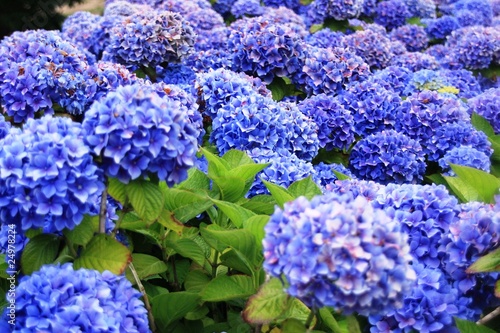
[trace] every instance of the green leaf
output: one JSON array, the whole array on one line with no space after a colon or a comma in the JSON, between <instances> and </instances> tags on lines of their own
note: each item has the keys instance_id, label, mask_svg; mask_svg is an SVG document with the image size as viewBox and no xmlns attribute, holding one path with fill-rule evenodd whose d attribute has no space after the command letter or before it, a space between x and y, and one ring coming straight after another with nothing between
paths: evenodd
<instances>
[{"instance_id":1,"label":"green leaf","mask_svg":"<svg viewBox=\"0 0 500 333\"><path fill-rule=\"evenodd\" d=\"M249 219L251 217L257 215L249 210L244 208L239 205L232 203L213 199L212 201L216 204L219 209L233 222L236 227L241 228L245 220Z\"/></svg>"},{"instance_id":2,"label":"green leaf","mask_svg":"<svg viewBox=\"0 0 500 333\"><path fill-rule=\"evenodd\" d=\"M176 218L174 213L169 211L163 211L160 215L158 219L158 223L159 223L166 228L171 230L179 234L181 234L183 231L185 227L183 223L181 221Z\"/></svg>"},{"instance_id":3,"label":"green leaf","mask_svg":"<svg viewBox=\"0 0 500 333\"><path fill-rule=\"evenodd\" d=\"M185 289L189 292L198 293L204 289L206 285L211 281L210 276L209 276L201 270L196 269L189 272L186 277L184 284Z\"/></svg>"},{"instance_id":4,"label":"green leaf","mask_svg":"<svg viewBox=\"0 0 500 333\"><path fill-rule=\"evenodd\" d=\"M223 275L218 276L207 284L201 293L201 298L203 301L214 302L218 302L239 299L244 299L257 292L253 286L253 282L251 277L244 275L233 275L231 276Z\"/></svg>"},{"instance_id":5,"label":"green leaf","mask_svg":"<svg viewBox=\"0 0 500 333\"><path fill-rule=\"evenodd\" d=\"M460 319L455 317L455 323L457 327L461 333L495 333L495 331L485 326L479 325L476 324L476 323Z\"/></svg>"},{"instance_id":6,"label":"green leaf","mask_svg":"<svg viewBox=\"0 0 500 333\"><path fill-rule=\"evenodd\" d=\"M98 234L92 239L82 251L80 257L75 260L74 265L74 269L83 268L94 269L103 272L104 270L108 270L113 273L118 275L123 273L132 258L131 254L128 248L110 236L103 234Z\"/></svg>"},{"instance_id":7,"label":"green leaf","mask_svg":"<svg viewBox=\"0 0 500 333\"><path fill-rule=\"evenodd\" d=\"M300 196L303 196L310 200L314 197L323 193L316 183L312 180L312 176L296 181L289 186L288 192L296 198Z\"/></svg>"},{"instance_id":8,"label":"green leaf","mask_svg":"<svg viewBox=\"0 0 500 333\"><path fill-rule=\"evenodd\" d=\"M232 176L243 180L245 185L243 191L243 195L235 200L233 202L243 197L248 191L253 184L257 174L264 169L270 164L268 163L266 164L252 164L242 165L230 170L228 176Z\"/></svg>"},{"instance_id":9,"label":"green leaf","mask_svg":"<svg viewBox=\"0 0 500 333\"><path fill-rule=\"evenodd\" d=\"M221 194L222 200L230 202L235 202L244 197L246 193L246 189L247 187L244 179L240 177L236 176L230 176L227 174L222 177L212 177L213 182L216 184Z\"/></svg>"},{"instance_id":10,"label":"green leaf","mask_svg":"<svg viewBox=\"0 0 500 333\"><path fill-rule=\"evenodd\" d=\"M262 180L262 181L271 194L274 199L275 199L277 204L282 208L283 208L284 203L291 201L295 199L293 195L287 190L284 188L280 186L264 180Z\"/></svg>"},{"instance_id":11,"label":"green leaf","mask_svg":"<svg viewBox=\"0 0 500 333\"><path fill-rule=\"evenodd\" d=\"M441 184L447 186L448 184L445 178L440 174L436 173L437 174L432 174L425 177L427 178L433 183L439 185Z\"/></svg>"},{"instance_id":12,"label":"green leaf","mask_svg":"<svg viewBox=\"0 0 500 333\"><path fill-rule=\"evenodd\" d=\"M500 271L500 248L499 248L481 257L474 262L466 271L468 273L495 272Z\"/></svg>"},{"instance_id":13,"label":"green leaf","mask_svg":"<svg viewBox=\"0 0 500 333\"><path fill-rule=\"evenodd\" d=\"M224 160L218 156L210 152L205 148L201 147L200 150L206 158L208 162L208 174L209 178L218 177L223 177L228 172L230 168L229 163Z\"/></svg>"},{"instance_id":14,"label":"green leaf","mask_svg":"<svg viewBox=\"0 0 500 333\"><path fill-rule=\"evenodd\" d=\"M145 254L137 253L132 253L132 262L138 276L141 280L147 277L154 275L163 273L167 271L167 265L161 260L153 256ZM134 285L136 282L129 268L127 266L126 273L127 277Z\"/></svg>"},{"instance_id":15,"label":"green leaf","mask_svg":"<svg viewBox=\"0 0 500 333\"><path fill-rule=\"evenodd\" d=\"M352 178L350 177L345 174L338 171L332 169L333 174L334 173L338 180L342 181L343 180L348 180Z\"/></svg>"},{"instance_id":16,"label":"green leaf","mask_svg":"<svg viewBox=\"0 0 500 333\"><path fill-rule=\"evenodd\" d=\"M416 25L424 27L426 26L425 24L421 22L421 18L419 17L411 17L406 19L407 24Z\"/></svg>"},{"instance_id":17,"label":"green leaf","mask_svg":"<svg viewBox=\"0 0 500 333\"><path fill-rule=\"evenodd\" d=\"M354 315L351 315L346 317L347 323L347 328L349 333L362 333L360 328L359 323Z\"/></svg>"},{"instance_id":18,"label":"green leaf","mask_svg":"<svg viewBox=\"0 0 500 333\"><path fill-rule=\"evenodd\" d=\"M176 251L180 255L186 258L191 259L199 265L203 266L206 258L205 256L205 252L196 242L191 239L187 238L181 238L174 242L169 242L171 241L166 242L166 247L170 247Z\"/></svg>"},{"instance_id":19,"label":"green leaf","mask_svg":"<svg viewBox=\"0 0 500 333\"><path fill-rule=\"evenodd\" d=\"M340 326L331 312L327 307L323 307L319 309L319 315L324 325L329 328L332 333L345 333L345 332Z\"/></svg>"},{"instance_id":20,"label":"green leaf","mask_svg":"<svg viewBox=\"0 0 500 333\"><path fill-rule=\"evenodd\" d=\"M123 217L120 225L120 229L130 230L133 231L142 229L146 227L148 225L134 212L129 212L131 213L126 213ZM120 211L119 214L123 214Z\"/></svg>"},{"instance_id":21,"label":"green leaf","mask_svg":"<svg viewBox=\"0 0 500 333\"><path fill-rule=\"evenodd\" d=\"M164 203L163 193L157 185L149 181L141 179L136 179L129 183L126 188L127 194L131 204L138 216L147 222L152 222L157 219L162 210Z\"/></svg>"},{"instance_id":22,"label":"green leaf","mask_svg":"<svg viewBox=\"0 0 500 333\"><path fill-rule=\"evenodd\" d=\"M168 327L174 322L184 317L184 316L198 307L200 299L197 294L185 292L175 292L173 293L166 293L157 296L151 299L152 306L152 310L156 325L160 332L168 332Z\"/></svg>"},{"instance_id":23,"label":"green leaf","mask_svg":"<svg viewBox=\"0 0 500 333\"><path fill-rule=\"evenodd\" d=\"M308 318L311 311L306 305L296 298L291 298L289 302L288 306L285 312L280 316L279 320L285 320L290 318L294 318L305 324ZM310 326L314 327L317 323L317 319L315 316Z\"/></svg>"},{"instance_id":24,"label":"green leaf","mask_svg":"<svg viewBox=\"0 0 500 333\"><path fill-rule=\"evenodd\" d=\"M75 227L74 229L70 230L66 229L62 231L64 235L72 244L76 245L80 245L84 246L91 240L94 234L94 225L91 216L85 215L80 224Z\"/></svg>"},{"instance_id":25,"label":"green leaf","mask_svg":"<svg viewBox=\"0 0 500 333\"><path fill-rule=\"evenodd\" d=\"M252 211L257 214L268 215L272 215L275 210L275 206L277 205L276 201L272 196L268 195L256 195L247 201L241 204L242 207Z\"/></svg>"},{"instance_id":26,"label":"green leaf","mask_svg":"<svg viewBox=\"0 0 500 333\"><path fill-rule=\"evenodd\" d=\"M460 179L469 187L473 188L479 197L482 202L490 203L494 203L494 196L499 193L500 185L500 180L494 176L484 171L465 166L458 165L454 164L449 164L459 179ZM449 182L448 176L444 178Z\"/></svg>"},{"instance_id":27,"label":"green leaf","mask_svg":"<svg viewBox=\"0 0 500 333\"><path fill-rule=\"evenodd\" d=\"M249 298L243 311L242 315L245 321L251 324L267 324L273 321L281 315L287 308L289 296L284 290L284 286L280 280L276 278L272 278L262 285L257 293Z\"/></svg>"},{"instance_id":28,"label":"green leaf","mask_svg":"<svg viewBox=\"0 0 500 333\"><path fill-rule=\"evenodd\" d=\"M495 297L500 298L500 280L498 280L495 284L495 288L494 293Z\"/></svg>"},{"instance_id":29,"label":"green leaf","mask_svg":"<svg viewBox=\"0 0 500 333\"><path fill-rule=\"evenodd\" d=\"M165 203L166 210L173 212L176 218L177 219L184 223L195 217L203 212L213 205L213 203L208 195L196 193L189 190L171 188L171 189L164 189Z\"/></svg>"},{"instance_id":30,"label":"green leaf","mask_svg":"<svg viewBox=\"0 0 500 333\"><path fill-rule=\"evenodd\" d=\"M119 181L118 179L114 178L109 178L108 181L108 188L107 190L109 195L122 204L122 205L126 203L127 197L126 187L127 185Z\"/></svg>"},{"instance_id":31,"label":"green leaf","mask_svg":"<svg viewBox=\"0 0 500 333\"><path fill-rule=\"evenodd\" d=\"M52 263L56 258L59 250L60 240L58 236L50 234L40 234L30 239L26 245L21 256L21 267L23 274L28 275L39 270L41 266Z\"/></svg>"},{"instance_id":32,"label":"green leaf","mask_svg":"<svg viewBox=\"0 0 500 333\"><path fill-rule=\"evenodd\" d=\"M488 138L491 144L494 151L491 157L491 158L494 162L497 161L497 162L500 161L500 137L499 135L495 135Z\"/></svg>"},{"instance_id":33,"label":"green leaf","mask_svg":"<svg viewBox=\"0 0 500 333\"><path fill-rule=\"evenodd\" d=\"M200 228L200 232L205 241L213 247L216 248L215 246L212 246L214 239L219 244L223 244L227 247L234 249L240 252L247 258L250 263L256 263L257 255L257 251L255 245L256 242L255 237L250 231L242 229L226 230L218 230L212 225L206 228Z\"/></svg>"},{"instance_id":34,"label":"green leaf","mask_svg":"<svg viewBox=\"0 0 500 333\"><path fill-rule=\"evenodd\" d=\"M248 258L244 256L241 252L231 249L230 250L222 254L220 258L222 265L226 266L242 273L252 276L254 275L255 269L250 262Z\"/></svg>"},{"instance_id":35,"label":"green leaf","mask_svg":"<svg viewBox=\"0 0 500 333\"><path fill-rule=\"evenodd\" d=\"M483 132L489 137L493 136L495 135L494 130L490 123L485 118L474 112L473 111L471 118L471 122L475 129L476 129Z\"/></svg>"},{"instance_id":36,"label":"green leaf","mask_svg":"<svg viewBox=\"0 0 500 333\"><path fill-rule=\"evenodd\" d=\"M197 168L190 168L188 171L188 178L184 181L179 184L176 188L180 189L197 191L195 190L208 190L210 187L210 178L203 172Z\"/></svg>"},{"instance_id":37,"label":"green leaf","mask_svg":"<svg viewBox=\"0 0 500 333\"><path fill-rule=\"evenodd\" d=\"M233 169L239 166L251 164L256 164L253 159L249 157L246 153L240 150L235 149L231 149L222 156L222 159L228 163L229 169Z\"/></svg>"},{"instance_id":38,"label":"green leaf","mask_svg":"<svg viewBox=\"0 0 500 333\"><path fill-rule=\"evenodd\" d=\"M265 227L269 220L270 216L266 215L258 215L250 218L246 220L243 224L243 229L248 231L254 235L256 240L255 245L258 249L259 254L262 248L262 241L265 236L264 226Z\"/></svg>"},{"instance_id":39,"label":"green leaf","mask_svg":"<svg viewBox=\"0 0 500 333\"><path fill-rule=\"evenodd\" d=\"M448 185L461 202L466 202L475 201L479 200L479 195L475 189L470 185L464 182L461 178L445 176L443 178L445 179Z\"/></svg>"},{"instance_id":40,"label":"green leaf","mask_svg":"<svg viewBox=\"0 0 500 333\"><path fill-rule=\"evenodd\" d=\"M306 326L301 321L294 318L289 318L282 323L281 328L281 333L301 333L308 332Z\"/></svg>"}]
</instances>

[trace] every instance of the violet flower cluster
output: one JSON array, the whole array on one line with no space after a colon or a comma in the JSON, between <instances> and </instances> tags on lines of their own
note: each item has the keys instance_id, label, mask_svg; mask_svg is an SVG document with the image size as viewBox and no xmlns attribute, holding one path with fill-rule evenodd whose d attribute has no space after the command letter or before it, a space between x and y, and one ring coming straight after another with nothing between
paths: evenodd
<instances>
[{"instance_id":1,"label":"violet flower cluster","mask_svg":"<svg viewBox=\"0 0 500 333\"><path fill-rule=\"evenodd\" d=\"M317 308L328 306L342 310L346 315L355 312L364 315L375 313L386 313L402 306L404 296L410 292L416 277L410 263L411 259L406 237L400 230L399 224L379 209L373 208L364 197L354 197L348 194L342 195L331 192L322 196L318 196L309 201L304 196L285 204L283 209L276 208L265 228L266 235L263 241L264 253L264 268L270 275L286 280L287 292L303 301L308 307Z\"/></svg>"}]
</instances>

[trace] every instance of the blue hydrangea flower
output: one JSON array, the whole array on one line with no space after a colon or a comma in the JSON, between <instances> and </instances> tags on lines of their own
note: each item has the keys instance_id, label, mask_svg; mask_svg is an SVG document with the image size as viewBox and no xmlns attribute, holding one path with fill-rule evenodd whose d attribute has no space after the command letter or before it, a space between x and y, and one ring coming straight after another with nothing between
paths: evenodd
<instances>
[{"instance_id":1,"label":"blue hydrangea flower","mask_svg":"<svg viewBox=\"0 0 500 333\"><path fill-rule=\"evenodd\" d=\"M269 7L273 7L277 8L282 7L290 8L296 12L300 9L299 8L303 6L300 1L301 0L263 0L262 2L264 6Z\"/></svg>"},{"instance_id":2,"label":"blue hydrangea flower","mask_svg":"<svg viewBox=\"0 0 500 333\"><path fill-rule=\"evenodd\" d=\"M83 143L86 134L81 125L65 117L56 117L46 116L38 120L29 119L21 130L14 130L2 140L2 149L0 153L0 175L3 193L3 197L0 203L0 214L2 223L18 223L20 227L19 232L34 228L42 228L44 232L51 233L61 231L65 228L72 229L82 221L84 214L90 213L93 203L104 188L101 170L95 165L90 154L90 148Z\"/></svg>"},{"instance_id":3,"label":"blue hydrangea flower","mask_svg":"<svg viewBox=\"0 0 500 333\"><path fill-rule=\"evenodd\" d=\"M448 46L441 44L433 44L423 52L435 58L439 65L441 69L458 70L465 69L461 63L459 63L453 54Z\"/></svg>"},{"instance_id":4,"label":"blue hydrangea flower","mask_svg":"<svg viewBox=\"0 0 500 333\"><path fill-rule=\"evenodd\" d=\"M406 24L406 19L410 17L410 12L407 6L403 0L384 0L377 4L375 19L374 18L375 23L379 24L385 27L389 30L393 29Z\"/></svg>"},{"instance_id":5,"label":"blue hydrangea flower","mask_svg":"<svg viewBox=\"0 0 500 333\"><path fill-rule=\"evenodd\" d=\"M147 176L152 173L157 175L160 180L165 180L169 187L187 178L187 170L192 167L197 149L197 141L199 130L189 117L187 107L178 101L167 98L162 98L153 88L138 84L121 87L93 104L85 115L83 126L87 132L86 142L91 148L93 153L102 158L102 165L107 175L118 178L122 182L127 183L131 180Z\"/></svg>"},{"instance_id":6,"label":"blue hydrangea flower","mask_svg":"<svg viewBox=\"0 0 500 333\"><path fill-rule=\"evenodd\" d=\"M476 19L472 25L481 25L488 26L492 23L493 13L491 5L489 1L475 0L459 0L454 2L452 6L452 13L458 20L461 25L464 26L462 21L460 18L460 13L471 12Z\"/></svg>"},{"instance_id":7,"label":"blue hydrangea flower","mask_svg":"<svg viewBox=\"0 0 500 333\"><path fill-rule=\"evenodd\" d=\"M355 51L357 55L361 57L372 69L381 69L387 67L394 55L391 50L391 42L387 35L380 32L369 29L368 30L358 31L344 37L344 45Z\"/></svg>"},{"instance_id":8,"label":"blue hydrangea flower","mask_svg":"<svg viewBox=\"0 0 500 333\"><path fill-rule=\"evenodd\" d=\"M282 26L257 17L252 19L241 20L238 25L232 26L232 30L228 40L228 48L233 51L231 53L232 69L236 71L242 71L248 74L260 77L265 83L270 83L275 76L282 77L290 77L302 69L302 64L301 60L304 50L303 42L295 33L285 26Z\"/></svg>"},{"instance_id":9,"label":"blue hydrangea flower","mask_svg":"<svg viewBox=\"0 0 500 333\"><path fill-rule=\"evenodd\" d=\"M454 148L461 146L469 146L479 151L489 159L493 151L489 139L484 132L476 130L469 121L458 121L456 122L446 123L436 128L433 135L426 143L427 159L430 161L437 161L443 157Z\"/></svg>"},{"instance_id":10,"label":"blue hydrangea flower","mask_svg":"<svg viewBox=\"0 0 500 333\"><path fill-rule=\"evenodd\" d=\"M187 86L194 86L196 79L195 73L192 68L183 64L169 64L166 68L159 66L156 67L157 80L169 84L173 84Z\"/></svg>"},{"instance_id":11,"label":"blue hydrangea flower","mask_svg":"<svg viewBox=\"0 0 500 333\"><path fill-rule=\"evenodd\" d=\"M393 311L386 315L374 315L369 317L369 322L373 325L370 329L370 333L381 333L386 332L403 333L415 331L420 332L458 332L454 323L454 316L462 317L465 305L464 300L460 298L458 290L451 285L447 280L445 274L439 269L429 267L419 263L414 263L411 267L415 270L417 277L417 282L410 294L405 297L403 303L403 307Z\"/></svg>"},{"instance_id":12,"label":"blue hydrangea flower","mask_svg":"<svg viewBox=\"0 0 500 333\"><path fill-rule=\"evenodd\" d=\"M488 172L490 171L491 164L490 157L483 152L474 148L470 146L460 146L452 149L444 154L444 156L438 160L438 164L442 169L444 175L451 176L455 176L455 172L451 169L450 164L454 164L471 167L477 169Z\"/></svg>"},{"instance_id":13,"label":"blue hydrangea flower","mask_svg":"<svg viewBox=\"0 0 500 333\"><path fill-rule=\"evenodd\" d=\"M357 17L362 13L364 1L356 0L315 0L310 4L309 9L312 15L316 16L319 24L323 20L329 18L339 21Z\"/></svg>"},{"instance_id":14,"label":"blue hydrangea flower","mask_svg":"<svg viewBox=\"0 0 500 333\"><path fill-rule=\"evenodd\" d=\"M321 162L313 166L314 170L312 177L316 184L326 191L328 185L333 183L338 180L336 175L333 170L343 174L351 178L352 179L356 177L350 170L341 164L335 163L328 164Z\"/></svg>"},{"instance_id":15,"label":"blue hydrangea flower","mask_svg":"<svg viewBox=\"0 0 500 333\"><path fill-rule=\"evenodd\" d=\"M378 191L375 199L372 201L375 207L382 208L391 216L401 223L403 231L409 235L409 242L412 255L421 263L434 268L438 268L442 263L446 253L439 248L443 237L448 233L450 225L456 221L457 217L457 206L458 202L457 198L449 193L445 186L432 184L433 185L389 184Z\"/></svg>"},{"instance_id":16,"label":"blue hydrangea flower","mask_svg":"<svg viewBox=\"0 0 500 333\"><path fill-rule=\"evenodd\" d=\"M259 93L265 97L271 97L271 93L259 79L252 79L246 75L234 72L227 69L218 69L198 74L197 79L197 86L199 91L203 112L212 119L216 117L219 110L234 98L241 98L248 95Z\"/></svg>"},{"instance_id":17,"label":"blue hydrangea flower","mask_svg":"<svg viewBox=\"0 0 500 333\"><path fill-rule=\"evenodd\" d=\"M227 50L223 49L218 49L214 48L212 49L202 50L193 52L184 59L183 63L197 73L205 73L220 69L231 69L232 63L230 60L231 56L231 52Z\"/></svg>"},{"instance_id":18,"label":"blue hydrangea flower","mask_svg":"<svg viewBox=\"0 0 500 333\"><path fill-rule=\"evenodd\" d=\"M111 91L115 90L121 86L133 84L139 82L140 80L134 73L129 71L125 66L114 63L102 61L99 61L89 69L90 74L97 86L97 88L93 100L97 100Z\"/></svg>"},{"instance_id":19,"label":"blue hydrangea flower","mask_svg":"<svg viewBox=\"0 0 500 333\"><path fill-rule=\"evenodd\" d=\"M429 37L429 38L434 39L440 40L444 39L454 31L460 27L458 20L454 16L448 15L444 15L440 17L432 19L425 19L421 21L426 25L425 30Z\"/></svg>"},{"instance_id":20,"label":"blue hydrangea flower","mask_svg":"<svg viewBox=\"0 0 500 333\"><path fill-rule=\"evenodd\" d=\"M479 258L497 248L500 243L500 216L498 210L490 205L477 202L471 202L459 205L458 219L450 225L449 232L443 238L441 248L447 255L444 261L444 269L450 277L453 284L465 297L470 298L471 302L468 307L473 313L470 320L477 320L485 308L498 306L499 301L493 295L494 286L499 274L495 273L469 274L466 269Z\"/></svg>"},{"instance_id":21,"label":"blue hydrangea flower","mask_svg":"<svg viewBox=\"0 0 500 333\"><path fill-rule=\"evenodd\" d=\"M213 5L214 10L215 10L219 13L224 16L230 13L230 12L232 5L237 1L235 0L217 0Z\"/></svg>"},{"instance_id":22,"label":"blue hydrangea flower","mask_svg":"<svg viewBox=\"0 0 500 333\"><path fill-rule=\"evenodd\" d=\"M98 45L101 43L95 38L98 36L98 32L101 28L101 24L102 16L97 15L84 11L78 11L67 17L64 21L61 29L63 37L71 41L82 48L91 51L97 58L102 50Z\"/></svg>"},{"instance_id":23,"label":"blue hydrangea flower","mask_svg":"<svg viewBox=\"0 0 500 333\"><path fill-rule=\"evenodd\" d=\"M227 50L227 40L230 34L230 29L224 26L222 27L218 27L208 30L203 30L197 32L196 42L193 48L197 51L201 51L214 50L220 51Z\"/></svg>"},{"instance_id":24,"label":"blue hydrangea flower","mask_svg":"<svg viewBox=\"0 0 500 333\"><path fill-rule=\"evenodd\" d=\"M124 276L117 276L107 271L100 273L94 270L82 269L74 270L71 262L63 265L46 265L32 275L21 278L15 295L16 319L12 332L38 332L42 331L59 332L101 332L106 331L144 333L150 332L146 308L140 299L141 295ZM4 313L2 321L7 321L8 308Z\"/></svg>"},{"instance_id":25,"label":"blue hydrangea flower","mask_svg":"<svg viewBox=\"0 0 500 333\"><path fill-rule=\"evenodd\" d=\"M211 8L206 8L198 10L189 12L184 15L183 16L186 21L188 21L197 34L201 31L214 29L218 28L225 27L223 17L217 12Z\"/></svg>"},{"instance_id":26,"label":"blue hydrangea flower","mask_svg":"<svg viewBox=\"0 0 500 333\"><path fill-rule=\"evenodd\" d=\"M354 119L350 111L346 109L338 99L324 94L319 94L306 99L298 104L300 111L315 121L318 127L318 138L320 147L329 150L335 149L344 150L348 149L354 142Z\"/></svg>"},{"instance_id":27,"label":"blue hydrangea flower","mask_svg":"<svg viewBox=\"0 0 500 333\"><path fill-rule=\"evenodd\" d=\"M450 47L451 52L456 59L467 68L472 70L483 69L489 67L496 57L497 59L500 52L500 32L492 27L470 26L453 31L447 39L446 45Z\"/></svg>"},{"instance_id":28,"label":"blue hydrangea flower","mask_svg":"<svg viewBox=\"0 0 500 333\"><path fill-rule=\"evenodd\" d=\"M333 183L326 184L324 188L328 191L340 194L348 194L354 197L361 196L365 198L370 202L376 199L380 190L386 186L373 181L362 180L354 177L347 180L338 180Z\"/></svg>"},{"instance_id":29,"label":"blue hydrangea flower","mask_svg":"<svg viewBox=\"0 0 500 333\"><path fill-rule=\"evenodd\" d=\"M233 4L230 11L234 17L239 18L246 16L259 16L263 14L265 10L261 5L259 0L236 0Z\"/></svg>"},{"instance_id":30,"label":"blue hydrangea flower","mask_svg":"<svg viewBox=\"0 0 500 333\"><path fill-rule=\"evenodd\" d=\"M391 39L398 40L404 43L408 51L413 52L417 51L421 51L427 47L429 41L426 33L423 27L417 25L411 24L406 24L395 29L391 31L390 36Z\"/></svg>"},{"instance_id":31,"label":"blue hydrangea flower","mask_svg":"<svg viewBox=\"0 0 500 333\"><path fill-rule=\"evenodd\" d=\"M401 95L407 86L413 75L413 72L405 67L393 66L388 66L382 70L378 70L374 71L373 75L368 79L382 86L387 90L391 90L400 95Z\"/></svg>"},{"instance_id":32,"label":"blue hydrangea flower","mask_svg":"<svg viewBox=\"0 0 500 333\"><path fill-rule=\"evenodd\" d=\"M401 113L397 115L396 131L397 130L420 142L426 154L432 154L433 150L428 148L430 141L435 134L436 130L446 123L451 123L461 121L468 121L470 118L466 108L462 102L450 96L433 91L425 90L410 96L402 103Z\"/></svg>"},{"instance_id":33,"label":"blue hydrangea flower","mask_svg":"<svg viewBox=\"0 0 500 333\"><path fill-rule=\"evenodd\" d=\"M417 183L422 182L426 167L424 159L424 153L419 143L403 134L392 130L388 130L372 134L365 137L356 143L351 152L349 159L349 169L359 178L369 180L373 180L383 184L394 183Z\"/></svg>"},{"instance_id":34,"label":"blue hydrangea flower","mask_svg":"<svg viewBox=\"0 0 500 333\"><path fill-rule=\"evenodd\" d=\"M306 178L314 173L313 168L311 163L299 158L295 155L284 149L278 149L274 150L256 148L248 151L248 155L257 163L269 163L269 165L256 176L256 178L248 192L248 197L252 197L256 195L269 194L269 192L262 181L263 180L288 188L293 182Z\"/></svg>"},{"instance_id":35,"label":"blue hydrangea flower","mask_svg":"<svg viewBox=\"0 0 500 333\"><path fill-rule=\"evenodd\" d=\"M423 19L431 19L436 17L436 3L432 0L404 0L409 12L411 17L417 17Z\"/></svg>"},{"instance_id":36,"label":"blue hydrangea flower","mask_svg":"<svg viewBox=\"0 0 500 333\"><path fill-rule=\"evenodd\" d=\"M0 59L0 101L5 113L13 118L13 122L20 123L41 114L54 114L53 104L57 104L69 112L75 114L83 113L93 100L96 88L96 84L88 72L91 63L81 51L74 45L62 38L59 32L53 31L38 30L32 31L16 32L0 41L0 54L4 55Z\"/></svg>"},{"instance_id":37,"label":"blue hydrangea flower","mask_svg":"<svg viewBox=\"0 0 500 333\"><path fill-rule=\"evenodd\" d=\"M402 104L402 99L395 92L386 89L374 81L369 80L353 84L338 97L338 99L345 109L350 111L354 119L354 132L361 137L387 129L393 129L396 122L396 116Z\"/></svg>"},{"instance_id":38,"label":"blue hydrangea flower","mask_svg":"<svg viewBox=\"0 0 500 333\"><path fill-rule=\"evenodd\" d=\"M349 82L362 81L368 78L371 73L368 66L364 60L353 52L344 48L324 48L308 47L302 72L294 77L293 80L296 84L305 86L306 92L310 95L316 95L321 93L330 94L335 94L342 90Z\"/></svg>"},{"instance_id":39,"label":"blue hydrangea flower","mask_svg":"<svg viewBox=\"0 0 500 333\"><path fill-rule=\"evenodd\" d=\"M308 306L314 308L330 306L347 314L354 312L364 315L375 313L387 313L401 306L403 297L410 292L416 277L409 263L411 259L405 235L401 233L399 224L387 216L382 210L373 208L364 197L355 197L330 192L322 196L318 196L309 201L302 196L284 205L284 209L276 208L265 228L264 249L264 269L273 276L285 279L289 285L287 292L303 301Z\"/></svg>"},{"instance_id":40,"label":"blue hydrangea flower","mask_svg":"<svg viewBox=\"0 0 500 333\"><path fill-rule=\"evenodd\" d=\"M305 37L305 41L310 45L316 47L324 48L333 47L340 47L343 45L342 40L345 34L339 31L333 31L328 28L324 28L320 30Z\"/></svg>"},{"instance_id":41,"label":"blue hydrangea flower","mask_svg":"<svg viewBox=\"0 0 500 333\"><path fill-rule=\"evenodd\" d=\"M153 5L153 3L149 1L131 1L119 0L117 1L106 1L104 9L103 16L129 16L143 12L150 11L154 9L149 5Z\"/></svg>"},{"instance_id":42,"label":"blue hydrangea flower","mask_svg":"<svg viewBox=\"0 0 500 333\"><path fill-rule=\"evenodd\" d=\"M395 66L404 67L414 72L424 69L439 69L439 64L437 60L432 56L428 54L419 52L406 52L399 55L394 56L391 61L389 65Z\"/></svg>"},{"instance_id":43,"label":"blue hydrangea flower","mask_svg":"<svg viewBox=\"0 0 500 333\"><path fill-rule=\"evenodd\" d=\"M470 108L471 112L474 112L483 117L490 123L494 130L496 134L500 134L500 87L498 88L491 88L476 96L477 97L470 98L467 102Z\"/></svg>"},{"instance_id":44,"label":"blue hydrangea flower","mask_svg":"<svg viewBox=\"0 0 500 333\"><path fill-rule=\"evenodd\" d=\"M110 34L109 42L106 46L103 56L103 60L115 62L123 64L129 68L133 68L140 66L155 68L156 66L164 63L177 62L191 52L195 39L195 34L190 24L177 13L166 11L151 11L132 15L113 28Z\"/></svg>"}]
</instances>

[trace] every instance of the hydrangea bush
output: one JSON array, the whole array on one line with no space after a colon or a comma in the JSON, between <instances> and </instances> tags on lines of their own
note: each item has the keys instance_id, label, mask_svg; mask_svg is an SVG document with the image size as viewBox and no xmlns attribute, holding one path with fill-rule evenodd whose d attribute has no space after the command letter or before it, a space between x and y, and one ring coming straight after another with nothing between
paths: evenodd
<instances>
[{"instance_id":1,"label":"hydrangea bush","mask_svg":"<svg viewBox=\"0 0 500 333\"><path fill-rule=\"evenodd\" d=\"M226 0L107 0L101 13L76 12L68 17L59 31L27 30L0 39L0 288L5 296L0 305L1 332L303 333L425 332L486 333L500 331L499 307L500 209L500 155L499 80L500 42L498 1L474 0L266 0L262 1Z\"/></svg>"}]
</instances>

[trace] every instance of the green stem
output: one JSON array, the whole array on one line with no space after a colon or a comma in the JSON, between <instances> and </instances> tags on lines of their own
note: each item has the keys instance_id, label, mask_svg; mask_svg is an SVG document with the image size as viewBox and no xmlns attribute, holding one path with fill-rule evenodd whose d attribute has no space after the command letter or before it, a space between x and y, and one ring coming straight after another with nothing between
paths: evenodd
<instances>
[{"instance_id":1,"label":"green stem","mask_svg":"<svg viewBox=\"0 0 500 333\"><path fill-rule=\"evenodd\" d=\"M212 278L214 278L216 277L218 265L219 251L215 251L214 258L213 262L211 263L212 269Z\"/></svg>"},{"instance_id":2,"label":"green stem","mask_svg":"<svg viewBox=\"0 0 500 333\"><path fill-rule=\"evenodd\" d=\"M105 184L105 187L102 193L99 216L99 233L105 234L104 233L106 232L105 228L106 224L107 212L107 184Z\"/></svg>"},{"instance_id":3,"label":"green stem","mask_svg":"<svg viewBox=\"0 0 500 333\"><path fill-rule=\"evenodd\" d=\"M156 326L155 324L151 306L146 292L144 286L143 286L132 262L129 263L129 268L131 271L133 275L139 289L142 294L144 301L145 306L148 312L148 317L151 331L154 332L156 331Z\"/></svg>"},{"instance_id":4,"label":"green stem","mask_svg":"<svg viewBox=\"0 0 500 333\"><path fill-rule=\"evenodd\" d=\"M309 333L311 332L313 328L312 324L313 318L314 320L315 313L313 309L311 309L311 312L310 312L306 321L305 325L307 329L307 333Z\"/></svg>"},{"instance_id":5,"label":"green stem","mask_svg":"<svg viewBox=\"0 0 500 333\"><path fill-rule=\"evenodd\" d=\"M483 325L490 321L496 317L500 315L500 307L498 307L475 323L478 325Z\"/></svg>"},{"instance_id":6,"label":"green stem","mask_svg":"<svg viewBox=\"0 0 500 333\"><path fill-rule=\"evenodd\" d=\"M65 240L70 252L74 259L75 257L75 260L78 256L78 255L74 248L73 244L68 237L64 236Z\"/></svg>"}]
</instances>

